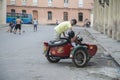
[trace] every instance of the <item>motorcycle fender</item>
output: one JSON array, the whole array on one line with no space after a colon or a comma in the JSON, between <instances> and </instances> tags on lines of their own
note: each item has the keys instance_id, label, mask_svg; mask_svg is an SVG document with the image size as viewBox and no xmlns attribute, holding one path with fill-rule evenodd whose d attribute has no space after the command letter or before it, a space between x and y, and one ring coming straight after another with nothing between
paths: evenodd
<instances>
[{"instance_id":1,"label":"motorcycle fender","mask_svg":"<svg viewBox=\"0 0 120 80\"><path fill-rule=\"evenodd\" d=\"M43 55L44 54L46 56L49 54L50 48L48 50L44 51Z\"/></svg>"},{"instance_id":2,"label":"motorcycle fender","mask_svg":"<svg viewBox=\"0 0 120 80\"><path fill-rule=\"evenodd\" d=\"M77 45L79 46L74 47L70 53L70 58L73 58L73 56L76 50L79 49L80 49L86 52L87 54L87 48L83 46Z\"/></svg>"}]
</instances>

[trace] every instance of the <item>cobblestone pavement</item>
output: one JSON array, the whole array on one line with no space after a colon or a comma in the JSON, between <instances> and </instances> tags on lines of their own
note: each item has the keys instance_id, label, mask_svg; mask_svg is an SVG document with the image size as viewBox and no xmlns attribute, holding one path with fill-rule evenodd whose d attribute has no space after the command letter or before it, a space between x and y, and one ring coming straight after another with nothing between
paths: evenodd
<instances>
[{"instance_id":1,"label":"cobblestone pavement","mask_svg":"<svg viewBox=\"0 0 120 80\"><path fill-rule=\"evenodd\" d=\"M48 62L43 54L43 45L42 45L44 41L48 41L53 39L54 35L54 31L53 30L54 26L48 25L39 25L38 28L38 32L34 32L33 29L34 28L30 25L23 25L22 27L22 31L26 31L20 35L19 34L7 33L6 31L7 27L5 28L0 29L0 80L120 80L120 69L112 59L111 57L103 53L105 52L103 48L99 45L93 37L85 31L85 28L83 28L75 27L74 30L76 33L80 31L80 36L83 37L83 42L95 44L98 46L98 51L97 53L84 68L77 68L75 67L70 59L62 60L58 63L54 64L52 64Z\"/></svg>"}]
</instances>

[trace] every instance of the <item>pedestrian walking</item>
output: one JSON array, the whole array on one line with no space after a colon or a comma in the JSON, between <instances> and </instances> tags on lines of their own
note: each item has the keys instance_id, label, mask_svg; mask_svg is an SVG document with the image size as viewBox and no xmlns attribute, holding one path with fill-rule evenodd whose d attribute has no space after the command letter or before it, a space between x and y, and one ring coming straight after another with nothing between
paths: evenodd
<instances>
[{"instance_id":1,"label":"pedestrian walking","mask_svg":"<svg viewBox=\"0 0 120 80\"><path fill-rule=\"evenodd\" d=\"M16 34L17 30L18 28L19 30L19 36L21 33L21 26L22 22L19 16L18 16L16 20L16 25L14 30L14 34Z\"/></svg>"},{"instance_id":2,"label":"pedestrian walking","mask_svg":"<svg viewBox=\"0 0 120 80\"><path fill-rule=\"evenodd\" d=\"M33 23L34 29L34 33L35 31L36 33L37 29L38 22L36 18L34 18Z\"/></svg>"}]
</instances>

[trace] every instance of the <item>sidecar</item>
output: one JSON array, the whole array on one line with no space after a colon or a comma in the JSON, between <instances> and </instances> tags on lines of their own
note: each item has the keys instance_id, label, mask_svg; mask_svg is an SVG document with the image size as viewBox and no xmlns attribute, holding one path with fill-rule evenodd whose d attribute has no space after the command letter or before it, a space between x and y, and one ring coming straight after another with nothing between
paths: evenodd
<instances>
[{"instance_id":1,"label":"sidecar","mask_svg":"<svg viewBox=\"0 0 120 80\"><path fill-rule=\"evenodd\" d=\"M86 64L90 59L92 57L96 54L97 50L97 46L92 44L87 44L83 43L85 44L82 43L78 45L75 47L73 47L68 39L63 38L63 39L58 40L56 41L44 42L44 53L48 61L52 63L56 63L60 61L60 59L72 59L72 61L76 67L84 67Z\"/></svg>"}]
</instances>

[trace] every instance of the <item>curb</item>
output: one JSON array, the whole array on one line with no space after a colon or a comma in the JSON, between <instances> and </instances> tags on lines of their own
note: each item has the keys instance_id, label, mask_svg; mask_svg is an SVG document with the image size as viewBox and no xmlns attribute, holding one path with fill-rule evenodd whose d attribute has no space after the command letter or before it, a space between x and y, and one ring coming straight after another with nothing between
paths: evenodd
<instances>
[{"instance_id":1,"label":"curb","mask_svg":"<svg viewBox=\"0 0 120 80\"><path fill-rule=\"evenodd\" d=\"M112 55L111 57L112 52L111 52L106 48L102 45L101 45L97 39L86 29L85 28L86 33L87 31L90 36L91 34L91 37L95 39L100 46L105 50L105 53L103 54L110 56L115 63L116 65L120 67L120 65L115 59Z\"/></svg>"}]
</instances>

